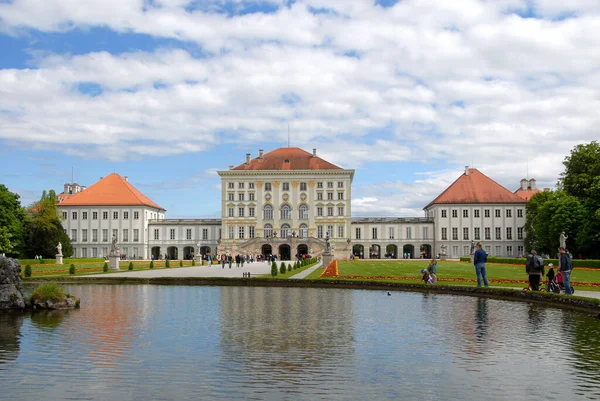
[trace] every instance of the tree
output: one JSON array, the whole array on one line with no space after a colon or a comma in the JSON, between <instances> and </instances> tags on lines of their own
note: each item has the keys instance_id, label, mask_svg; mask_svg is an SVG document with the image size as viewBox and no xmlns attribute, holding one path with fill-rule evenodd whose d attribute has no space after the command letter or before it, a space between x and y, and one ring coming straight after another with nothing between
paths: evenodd
<instances>
[{"instance_id":1,"label":"tree","mask_svg":"<svg viewBox=\"0 0 600 401\"><path fill-rule=\"evenodd\" d=\"M46 199L42 200L35 204L32 208L34 214L30 221L25 225L26 233L26 242L27 254L32 257L35 255L41 255L45 258L51 258L55 256L57 252L56 247L59 242L62 244L62 254L69 258L73 252L72 246L69 238L65 232L57 213L56 204L56 198L46 195Z\"/></svg>"},{"instance_id":2,"label":"tree","mask_svg":"<svg viewBox=\"0 0 600 401\"><path fill-rule=\"evenodd\" d=\"M273 261L271 267L271 273L272 277L273 277L277 276L278 272L277 262Z\"/></svg>"},{"instance_id":3,"label":"tree","mask_svg":"<svg viewBox=\"0 0 600 401\"><path fill-rule=\"evenodd\" d=\"M0 229L4 227L4 230L0 230L0 250L13 256L21 256L25 250L25 235L24 224L27 219L25 212L20 203L18 194L10 192L6 186L0 184Z\"/></svg>"}]
</instances>

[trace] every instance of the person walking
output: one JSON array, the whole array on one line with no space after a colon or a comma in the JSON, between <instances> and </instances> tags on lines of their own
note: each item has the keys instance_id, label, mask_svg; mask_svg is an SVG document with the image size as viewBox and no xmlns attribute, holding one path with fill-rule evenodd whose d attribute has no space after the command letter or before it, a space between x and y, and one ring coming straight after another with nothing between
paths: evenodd
<instances>
[{"instance_id":1,"label":"person walking","mask_svg":"<svg viewBox=\"0 0 600 401\"><path fill-rule=\"evenodd\" d=\"M474 254L474 259L473 259L475 267L477 279L477 286L481 288L483 278L483 283L485 287L488 287L488 281L486 273L486 268L485 264L487 260L487 256L486 252L482 249L482 245L479 241L476 245L476 250Z\"/></svg>"},{"instance_id":2,"label":"person walking","mask_svg":"<svg viewBox=\"0 0 600 401\"><path fill-rule=\"evenodd\" d=\"M526 272L529 278L530 289L534 291L539 291L539 287L541 278L544 274L544 263L542 257L538 256L536 251L532 250L528 256L526 262Z\"/></svg>"},{"instance_id":3,"label":"person walking","mask_svg":"<svg viewBox=\"0 0 600 401\"><path fill-rule=\"evenodd\" d=\"M562 274L563 284L565 288L565 294L572 295L570 280L570 277L572 269L572 264L571 259L569 254L564 247L560 247L559 249L560 263L559 270Z\"/></svg>"}]
</instances>

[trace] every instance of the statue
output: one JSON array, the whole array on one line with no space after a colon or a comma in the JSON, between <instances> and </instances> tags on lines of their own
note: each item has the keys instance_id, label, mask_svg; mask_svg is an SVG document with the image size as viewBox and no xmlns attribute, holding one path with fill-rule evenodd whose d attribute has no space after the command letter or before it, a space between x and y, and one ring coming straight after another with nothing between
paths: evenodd
<instances>
[{"instance_id":1,"label":"statue","mask_svg":"<svg viewBox=\"0 0 600 401\"><path fill-rule=\"evenodd\" d=\"M447 247L445 244L442 244L440 248L441 248L441 253L442 255L446 255L446 251Z\"/></svg>"},{"instance_id":2,"label":"statue","mask_svg":"<svg viewBox=\"0 0 600 401\"><path fill-rule=\"evenodd\" d=\"M60 241L56 247L57 251L58 251L57 255L62 255L62 243L61 245Z\"/></svg>"},{"instance_id":3,"label":"statue","mask_svg":"<svg viewBox=\"0 0 600 401\"><path fill-rule=\"evenodd\" d=\"M200 251L201 243L198 241L196 245L197 245L197 255L200 255Z\"/></svg>"},{"instance_id":4,"label":"statue","mask_svg":"<svg viewBox=\"0 0 600 401\"><path fill-rule=\"evenodd\" d=\"M117 244L117 237L113 235L111 248L110 252L111 254L115 254L119 252L119 248Z\"/></svg>"},{"instance_id":5,"label":"statue","mask_svg":"<svg viewBox=\"0 0 600 401\"><path fill-rule=\"evenodd\" d=\"M560 240L560 247L566 249L566 241L568 237L565 233L564 230L560 235L559 242Z\"/></svg>"},{"instance_id":6,"label":"statue","mask_svg":"<svg viewBox=\"0 0 600 401\"><path fill-rule=\"evenodd\" d=\"M325 252L329 253L331 250L331 245L329 241L329 237L327 234L325 238L326 247Z\"/></svg>"},{"instance_id":7,"label":"statue","mask_svg":"<svg viewBox=\"0 0 600 401\"><path fill-rule=\"evenodd\" d=\"M475 244L474 241L471 241L471 246L470 255L473 255L474 253Z\"/></svg>"}]
</instances>

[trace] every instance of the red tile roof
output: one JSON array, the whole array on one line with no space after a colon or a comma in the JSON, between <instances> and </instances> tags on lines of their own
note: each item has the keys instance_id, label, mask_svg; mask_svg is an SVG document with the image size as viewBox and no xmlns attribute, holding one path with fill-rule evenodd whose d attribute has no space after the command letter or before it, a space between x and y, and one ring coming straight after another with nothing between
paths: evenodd
<instances>
[{"instance_id":1,"label":"red tile roof","mask_svg":"<svg viewBox=\"0 0 600 401\"><path fill-rule=\"evenodd\" d=\"M299 148L293 148L280 148L267 153L260 157L251 160L248 164L244 163L232 169L235 170L324 170L336 170L341 168Z\"/></svg>"},{"instance_id":2,"label":"red tile roof","mask_svg":"<svg viewBox=\"0 0 600 401\"><path fill-rule=\"evenodd\" d=\"M442 193L425 207L425 209L435 204L455 204L500 203L526 203L526 201L505 188L476 169L468 168L468 174L464 173Z\"/></svg>"},{"instance_id":3,"label":"red tile roof","mask_svg":"<svg viewBox=\"0 0 600 401\"><path fill-rule=\"evenodd\" d=\"M518 196L523 199L527 201L534 195L542 191L539 189L532 190L531 188L526 188L528 189L524 190L520 188L514 193Z\"/></svg>"},{"instance_id":4,"label":"red tile roof","mask_svg":"<svg viewBox=\"0 0 600 401\"><path fill-rule=\"evenodd\" d=\"M140 192L118 174L112 173L86 189L70 196L59 204L61 206L147 206L161 210L165 210Z\"/></svg>"}]
</instances>

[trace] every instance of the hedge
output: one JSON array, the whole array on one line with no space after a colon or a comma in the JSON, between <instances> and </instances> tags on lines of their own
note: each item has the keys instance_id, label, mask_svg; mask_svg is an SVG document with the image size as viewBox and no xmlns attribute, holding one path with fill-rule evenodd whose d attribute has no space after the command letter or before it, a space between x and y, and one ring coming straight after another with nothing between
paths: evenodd
<instances>
[{"instance_id":1,"label":"hedge","mask_svg":"<svg viewBox=\"0 0 600 401\"><path fill-rule=\"evenodd\" d=\"M510 264L525 265L526 258L508 258L492 257L488 257L487 260L488 263L497 263ZM572 263L573 267L596 268L600 268L600 260L572 259ZM548 259L544 259L544 264L546 268L551 262L555 267L558 267L558 259L546 258ZM470 257L461 257L460 260L462 262L470 262Z\"/></svg>"},{"instance_id":2,"label":"hedge","mask_svg":"<svg viewBox=\"0 0 600 401\"><path fill-rule=\"evenodd\" d=\"M56 258L49 258L47 259L41 259L43 260L35 259L18 259L21 265L26 265L28 264L32 265L43 264L56 264ZM102 258L64 258L63 261L64 264L74 263L97 262L102 262L106 259Z\"/></svg>"}]
</instances>

